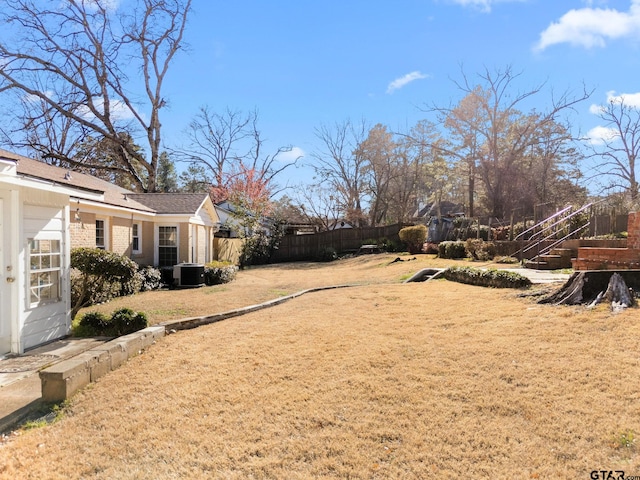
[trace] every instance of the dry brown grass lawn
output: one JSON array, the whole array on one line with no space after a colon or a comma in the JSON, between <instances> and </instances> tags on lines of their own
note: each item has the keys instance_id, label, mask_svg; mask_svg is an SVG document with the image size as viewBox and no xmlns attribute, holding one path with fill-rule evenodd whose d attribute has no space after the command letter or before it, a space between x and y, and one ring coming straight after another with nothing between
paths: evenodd
<instances>
[{"instance_id":1,"label":"dry brown grass lawn","mask_svg":"<svg viewBox=\"0 0 640 480\"><path fill-rule=\"evenodd\" d=\"M380 258L352 261L353 276L338 273L340 264L271 267L243 272L227 291L208 294L212 304L227 308L220 295L240 288L265 289L297 291L319 283L362 282L368 285L308 294L276 307L170 336L75 396L62 419L50 426L29 430L0 447L0 478L128 478L132 479L203 478L243 479L248 478L590 478L591 470L624 470L627 475L640 475L640 460L635 443L625 443L633 431L640 435L640 366L638 309L612 315L606 308L590 309L538 305L509 291L468 286L440 280L426 283L398 284L410 263L384 266Z\"/></svg>"}]
</instances>

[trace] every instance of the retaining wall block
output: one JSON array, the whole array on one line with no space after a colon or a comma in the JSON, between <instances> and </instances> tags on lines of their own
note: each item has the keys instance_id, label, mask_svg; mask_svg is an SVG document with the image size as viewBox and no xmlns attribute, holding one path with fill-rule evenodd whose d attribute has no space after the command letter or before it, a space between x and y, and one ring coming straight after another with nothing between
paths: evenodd
<instances>
[{"instance_id":1,"label":"retaining wall block","mask_svg":"<svg viewBox=\"0 0 640 480\"><path fill-rule=\"evenodd\" d=\"M59 363L40 371L40 375L42 392L42 399L47 402L55 402L62 401L70 397L78 390L89 384L91 380L90 369L86 358L81 358L75 357Z\"/></svg>"},{"instance_id":2,"label":"retaining wall block","mask_svg":"<svg viewBox=\"0 0 640 480\"><path fill-rule=\"evenodd\" d=\"M93 349L99 351L103 351L107 353L109 360L109 366L110 370L115 370L127 361L128 357L127 352L123 346L115 340L110 340L112 341L107 342L101 346Z\"/></svg>"}]
</instances>

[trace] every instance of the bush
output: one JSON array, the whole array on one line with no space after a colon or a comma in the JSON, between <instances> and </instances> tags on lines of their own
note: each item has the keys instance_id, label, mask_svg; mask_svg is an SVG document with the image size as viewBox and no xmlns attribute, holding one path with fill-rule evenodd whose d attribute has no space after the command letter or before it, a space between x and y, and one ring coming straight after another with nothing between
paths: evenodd
<instances>
[{"instance_id":1,"label":"bush","mask_svg":"<svg viewBox=\"0 0 640 480\"><path fill-rule=\"evenodd\" d=\"M117 281L86 281L85 275L77 269L72 268L70 277L71 287L71 298L72 306L75 306L81 300L81 304L79 308L103 303L119 296L121 291L121 284ZM78 310L72 311L72 318Z\"/></svg>"},{"instance_id":2,"label":"bush","mask_svg":"<svg viewBox=\"0 0 640 480\"><path fill-rule=\"evenodd\" d=\"M135 312L127 307L114 312L111 317L99 312L89 312L82 316L73 326L73 332L74 336L107 336L111 337L125 335L142 329L148 327L148 320L146 314L139 312Z\"/></svg>"},{"instance_id":3,"label":"bush","mask_svg":"<svg viewBox=\"0 0 640 480\"><path fill-rule=\"evenodd\" d=\"M445 279L452 281L479 286L483 286L499 288L527 288L531 286L531 281L526 277L518 273L492 269L487 270L483 270L466 267L452 267L445 270L443 275Z\"/></svg>"},{"instance_id":4,"label":"bush","mask_svg":"<svg viewBox=\"0 0 640 480\"><path fill-rule=\"evenodd\" d=\"M399 242L391 239L385 238L381 238L378 242L379 247L386 252L392 253L402 251L402 244Z\"/></svg>"},{"instance_id":5,"label":"bush","mask_svg":"<svg viewBox=\"0 0 640 480\"><path fill-rule=\"evenodd\" d=\"M281 238L285 235L284 222L276 219L270 225L269 232L259 229L243 239L239 260L240 268L245 268L245 266L266 264L270 262L274 253L278 248Z\"/></svg>"},{"instance_id":6,"label":"bush","mask_svg":"<svg viewBox=\"0 0 640 480\"><path fill-rule=\"evenodd\" d=\"M228 283L235 279L236 274L239 268L230 262L213 261L205 265L204 274L205 284L208 286Z\"/></svg>"},{"instance_id":7,"label":"bush","mask_svg":"<svg viewBox=\"0 0 640 480\"><path fill-rule=\"evenodd\" d=\"M148 320L146 314L139 312L135 312L128 308L123 308L114 312L110 321L111 330L114 336L120 336L140 330L148 326Z\"/></svg>"},{"instance_id":8,"label":"bush","mask_svg":"<svg viewBox=\"0 0 640 480\"><path fill-rule=\"evenodd\" d=\"M430 243L426 243L423 249L423 253L430 254L438 254L439 250L439 247L437 243L433 243L429 242Z\"/></svg>"},{"instance_id":9,"label":"bush","mask_svg":"<svg viewBox=\"0 0 640 480\"><path fill-rule=\"evenodd\" d=\"M138 266L133 260L119 254L95 248L87 248L83 247L72 249L70 258L71 266L75 271L72 277L72 319L81 308L109 300L117 296L135 293L139 290L139 281L135 278Z\"/></svg>"},{"instance_id":10,"label":"bush","mask_svg":"<svg viewBox=\"0 0 640 480\"><path fill-rule=\"evenodd\" d=\"M338 259L337 251L332 247L322 247L319 251L317 255L317 261L324 262L328 262L333 261Z\"/></svg>"},{"instance_id":11,"label":"bush","mask_svg":"<svg viewBox=\"0 0 640 480\"><path fill-rule=\"evenodd\" d=\"M95 336L102 336L109 327L110 320L108 316L100 312L95 311L93 312L89 312L82 316L77 324L73 327L73 335L82 337Z\"/></svg>"},{"instance_id":12,"label":"bush","mask_svg":"<svg viewBox=\"0 0 640 480\"><path fill-rule=\"evenodd\" d=\"M490 260L494 258L496 254L496 248L494 243L490 242L486 242L482 240L476 239L467 239L465 243L466 255L475 260L485 261Z\"/></svg>"},{"instance_id":13,"label":"bush","mask_svg":"<svg viewBox=\"0 0 640 480\"><path fill-rule=\"evenodd\" d=\"M444 242L440 242L438 246L438 255L440 258L455 259L466 258L466 252L465 243L461 241L446 241Z\"/></svg>"},{"instance_id":14,"label":"bush","mask_svg":"<svg viewBox=\"0 0 640 480\"><path fill-rule=\"evenodd\" d=\"M421 253L424 242L425 243L427 236L427 227L424 225L418 225L402 228L399 232L399 237L406 245L409 252L413 254Z\"/></svg>"},{"instance_id":15,"label":"bush","mask_svg":"<svg viewBox=\"0 0 640 480\"><path fill-rule=\"evenodd\" d=\"M151 266L147 266L139 269L137 273L139 277L140 281L140 291L147 291L156 290L161 288L163 283L162 280L162 275L160 270Z\"/></svg>"}]
</instances>

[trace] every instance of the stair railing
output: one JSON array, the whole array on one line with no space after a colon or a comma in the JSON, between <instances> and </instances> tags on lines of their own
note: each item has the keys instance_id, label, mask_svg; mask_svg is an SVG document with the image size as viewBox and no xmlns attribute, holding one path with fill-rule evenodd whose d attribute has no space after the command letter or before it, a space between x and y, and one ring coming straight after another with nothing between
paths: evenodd
<instances>
[{"instance_id":1,"label":"stair railing","mask_svg":"<svg viewBox=\"0 0 640 480\"><path fill-rule=\"evenodd\" d=\"M560 216L566 212L571 210L574 206L568 206L545 219L541 221L517 235L514 239L514 241L518 240L520 237L524 237L528 232L534 231L550 220ZM530 239L535 237L537 233L534 233Z\"/></svg>"},{"instance_id":2,"label":"stair railing","mask_svg":"<svg viewBox=\"0 0 640 480\"><path fill-rule=\"evenodd\" d=\"M551 224L544 227L533 234L528 240L530 242L535 239L535 243L524 247L515 252L514 256L522 261L522 255L526 252L534 248L538 249L537 253L535 257L539 260L540 256L546 254L557 245L589 226L589 222L566 235L563 238L540 250L540 243L550 239L555 235L557 230L555 230L550 234L541 239L541 237L544 233L557 226L563 226L568 223L570 219L594 205L590 203L567 215L560 218ZM559 217L563 214L572 209L574 207L570 206L563 209L516 236L514 240L522 236L526 233L541 227L548 221Z\"/></svg>"}]
</instances>

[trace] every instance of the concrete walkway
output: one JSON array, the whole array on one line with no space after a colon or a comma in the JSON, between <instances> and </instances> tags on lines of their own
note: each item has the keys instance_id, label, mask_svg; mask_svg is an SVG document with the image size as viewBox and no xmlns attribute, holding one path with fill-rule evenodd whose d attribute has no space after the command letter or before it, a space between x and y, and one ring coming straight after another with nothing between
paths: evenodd
<instances>
[{"instance_id":1,"label":"concrete walkway","mask_svg":"<svg viewBox=\"0 0 640 480\"><path fill-rule=\"evenodd\" d=\"M14 356L10 355L0 358L0 433L4 432L22 421L35 411L44 407L41 397L41 381L39 375L41 369L60 362L103 344L108 338L76 338L68 337L31 350L20 356Z\"/></svg>"},{"instance_id":2,"label":"concrete walkway","mask_svg":"<svg viewBox=\"0 0 640 480\"><path fill-rule=\"evenodd\" d=\"M564 283L570 278L571 274L567 273L559 273L547 270L536 270L520 267L516 268L499 268L502 270L518 273L529 278L533 284Z\"/></svg>"}]
</instances>

